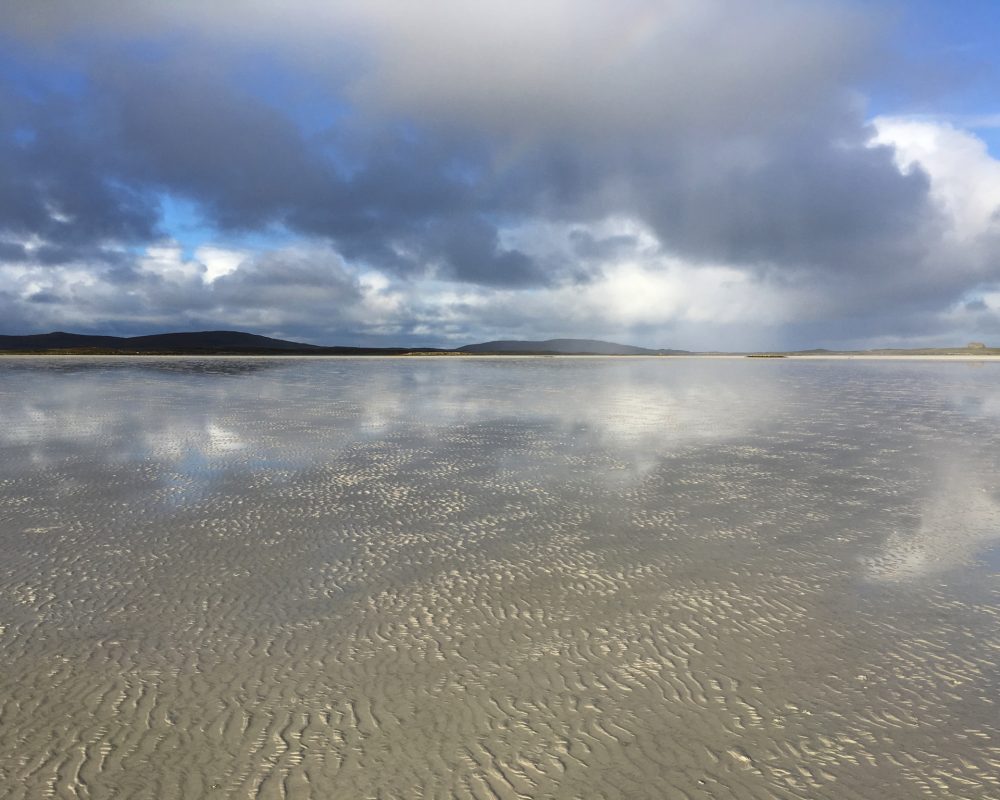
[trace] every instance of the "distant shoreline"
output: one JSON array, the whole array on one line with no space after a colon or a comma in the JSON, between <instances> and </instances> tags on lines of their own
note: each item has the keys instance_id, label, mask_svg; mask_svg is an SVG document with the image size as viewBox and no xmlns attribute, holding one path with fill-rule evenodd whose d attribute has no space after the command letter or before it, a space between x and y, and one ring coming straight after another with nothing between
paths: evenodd
<instances>
[{"instance_id":1,"label":"distant shoreline","mask_svg":"<svg viewBox=\"0 0 1000 800\"><path fill-rule=\"evenodd\" d=\"M942 354L912 353L889 354L845 353L815 354L785 354L763 358L747 353L694 353L683 355L505 353L420 352L388 354L349 354L275 353L215 353L193 352L157 353L118 353L25 352L0 352L0 359L31 359L46 358L95 360L100 359L202 359L223 360L246 359L275 360L357 360L416 359L439 360L444 356L458 356L461 360L498 359L550 359L591 360L595 359L632 360L662 360L681 361L698 359L725 360L784 361L839 361L848 360L871 361L907 361L1000 362L1000 355L991 353L978 354L966 353Z\"/></svg>"},{"instance_id":2,"label":"distant shoreline","mask_svg":"<svg viewBox=\"0 0 1000 800\"><path fill-rule=\"evenodd\" d=\"M562 338L541 340L500 339L454 347L319 345L230 330L172 332L128 337L71 333L59 331L44 334L0 335L0 354L14 355L126 357L153 356L209 357L218 356L249 357L463 357L485 356L530 357L731 357L763 359L803 358L946 357L981 357L1000 356L1000 349L978 341L958 346L907 348L873 348L866 350L834 350L823 348L804 348L796 350L699 351L665 348L650 348L595 339Z\"/></svg>"}]
</instances>

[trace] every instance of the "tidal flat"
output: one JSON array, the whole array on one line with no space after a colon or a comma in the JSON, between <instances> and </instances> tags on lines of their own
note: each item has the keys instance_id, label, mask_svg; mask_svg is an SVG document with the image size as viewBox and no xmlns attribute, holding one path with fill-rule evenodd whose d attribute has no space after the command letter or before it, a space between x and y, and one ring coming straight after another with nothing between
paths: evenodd
<instances>
[{"instance_id":1,"label":"tidal flat","mask_svg":"<svg viewBox=\"0 0 1000 800\"><path fill-rule=\"evenodd\" d=\"M292 359L287 358L0 358L0 798L49 798L838 798L1000 798L1000 363L896 361L508 358Z\"/></svg>"}]
</instances>

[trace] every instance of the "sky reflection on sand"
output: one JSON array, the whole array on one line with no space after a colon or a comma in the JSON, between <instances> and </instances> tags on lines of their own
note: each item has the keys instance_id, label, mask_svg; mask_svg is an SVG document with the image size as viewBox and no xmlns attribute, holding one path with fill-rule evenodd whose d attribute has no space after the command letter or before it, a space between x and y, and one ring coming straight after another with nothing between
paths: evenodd
<instances>
[{"instance_id":1,"label":"sky reflection on sand","mask_svg":"<svg viewBox=\"0 0 1000 800\"><path fill-rule=\"evenodd\" d=\"M481 796L553 796L662 797L665 786L692 797L914 797L932 785L940 796L996 797L999 618L996 596L1000 445L994 405L1000 369L941 363L584 359L398 359L392 360L0 359L0 754L0 795L25 799L52 793L134 797Z\"/></svg>"}]
</instances>

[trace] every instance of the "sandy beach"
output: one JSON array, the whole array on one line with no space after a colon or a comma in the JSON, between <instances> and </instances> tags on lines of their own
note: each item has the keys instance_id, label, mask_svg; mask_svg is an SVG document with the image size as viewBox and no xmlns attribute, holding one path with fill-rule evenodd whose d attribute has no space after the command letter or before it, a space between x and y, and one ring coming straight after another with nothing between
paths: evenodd
<instances>
[{"instance_id":1,"label":"sandy beach","mask_svg":"<svg viewBox=\"0 0 1000 800\"><path fill-rule=\"evenodd\" d=\"M998 534L1000 530L1000 413L993 370L949 369L934 357L753 360L674 358L254 358L0 358L0 364L0 791L4 798L656 798L1000 798Z\"/></svg>"}]
</instances>

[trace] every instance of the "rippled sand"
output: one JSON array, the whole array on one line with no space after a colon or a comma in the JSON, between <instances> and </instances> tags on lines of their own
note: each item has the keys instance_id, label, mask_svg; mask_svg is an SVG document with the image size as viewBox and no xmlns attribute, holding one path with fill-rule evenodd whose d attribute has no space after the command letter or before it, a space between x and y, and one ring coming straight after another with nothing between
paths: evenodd
<instances>
[{"instance_id":1,"label":"rippled sand","mask_svg":"<svg viewBox=\"0 0 1000 800\"><path fill-rule=\"evenodd\" d=\"M0 798L422 798L1000 798L1000 364L870 362L566 359L241 360L0 358Z\"/></svg>"}]
</instances>

